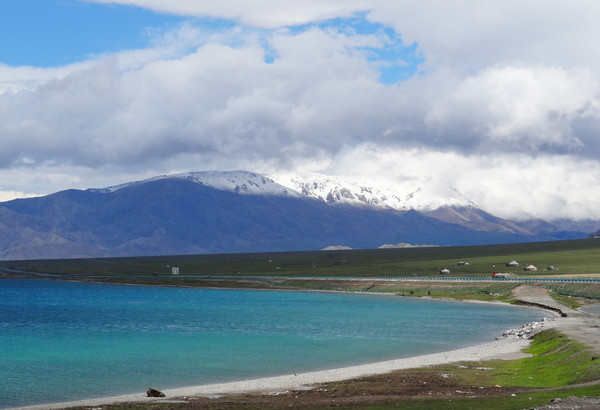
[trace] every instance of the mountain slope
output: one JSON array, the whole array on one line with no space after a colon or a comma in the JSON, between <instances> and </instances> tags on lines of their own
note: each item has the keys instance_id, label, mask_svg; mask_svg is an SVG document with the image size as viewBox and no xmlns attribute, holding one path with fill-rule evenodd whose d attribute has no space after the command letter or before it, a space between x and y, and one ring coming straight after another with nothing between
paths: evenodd
<instances>
[{"instance_id":1,"label":"mountain slope","mask_svg":"<svg viewBox=\"0 0 600 410\"><path fill-rule=\"evenodd\" d=\"M414 210L402 211L388 207L357 206L341 203L331 205L324 201L295 192L262 175L240 171L227 173L191 173L136 182L103 189L67 190L43 197L15 200L0 204L0 259L25 259L242 252L305 250L321 249L331 245L343 245L355 248L371 248L403 242L415 244L458 245L518 242L555 239L550 235L537 235L485 213L467 208L472 214L467 224L458 212L448 211L431 216ZM486 230L477 224L485 221ZM463 223L455 223L462 218Z\"/></svg>"},{"instance_id":2,"label":"mountain slope","mask_svg":"<svg viewBox=\"0 0 600 410\"><path fill-rule=\"evenodd\" d=\"M463 226L476 231L512 233L518 235L533 236L554 239L569 239L584 238L586 234L600 229L600 221L589 220L577 221L561 219L550 222L539 220L513 221L497 217L479 208L474 202L451 187L434 184L426 186L416 186L413 181L403 181L393 189L383 186L376 186L370 181L305 172L292 175L280 174L271 176L273 180L305 196L319 200L333 206L348 205L373 208L404 210L416 210L427 216L446 222Z\"/></svg>"},{"instance_id":3,"label":"mountain slope","mask_svg":"<svg viewBox=\"0 0 600 410\"><path fill-rule=\"evenodd\" d=\"M425 215L450 223L456 224L480 231L517 233L525 235L532 235L534 232L515 222L496 217L478 208L471 206L443 206L425 213Z\"/></svg>"},{"instance_id":4,"label":"mountain slope","mask_svg":"<svg viewBox=\"0 0 600 410\"><path fill-rule=\"evenodd\" d=\"M219 190L229 191L241 194L260 195L291 196L296 197L301 196L296 191L287 188L277 183L271 178L256 173L240 170L235 171L217 171L191 172L179 174L159 176L141 181L132 182L106 188L98 189L92 189L92 191L105 193L112 192L122 189L146 184L150 182L165 180L184 180Z\"/></svg>"}]
</instances>

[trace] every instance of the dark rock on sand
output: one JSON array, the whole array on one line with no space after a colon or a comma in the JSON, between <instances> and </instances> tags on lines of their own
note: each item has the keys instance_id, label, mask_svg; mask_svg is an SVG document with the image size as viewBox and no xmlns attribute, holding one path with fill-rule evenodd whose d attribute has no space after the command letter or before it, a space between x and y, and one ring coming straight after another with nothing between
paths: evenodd
<instances>
[{"instance_id":1,"label":"dark rock on sand","mask_svg":"<svg viewBox=\"0 0 600 410\"><path fill-rule=\"evenodd\" d=\"M165 394L159 390L152 387L150 387L147 391L147 397L165 397Z\"/></svg>"}]
</instances>

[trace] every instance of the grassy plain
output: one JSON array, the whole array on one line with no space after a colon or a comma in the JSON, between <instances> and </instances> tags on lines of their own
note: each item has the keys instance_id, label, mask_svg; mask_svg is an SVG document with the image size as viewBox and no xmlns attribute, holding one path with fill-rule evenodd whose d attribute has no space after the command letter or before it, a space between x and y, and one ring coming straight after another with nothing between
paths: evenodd
<instances>
[{"instance_id":1,"label":"grassy plain","mask_svg":"<svg viewBox=\"0 0 600 410\"><path fill-rule=\"evenodd\" d=\"M515 284L498 282L464 283L416 281L380 281L352 280L348 278L395 277L408 277L414 279L436 277L487 278L494 272L509 272L516 277L529 277L571 275L591 275L600 273L600 239L585 239L581 240L478 246L421 248L231 254L150 256L136 257L10 261L0 261L0 276L17 277L45 277L70 280L148 285L237 288L321 290L384 292L408 295L461 299L506 300ZM561 302L576 308L588 300L600 299L600 284L556 284L545 284ZM523 267L530 264L537 266L538 272L524 272ZM521 265L514 268L507 267L506 262L517 260ZM170 275L173 266L179 267L179 276ZM440 275L440 269L450 269L450 275ZM555 266L558 270L546 270L549 265Z\"/></svg>"},{"instance_id":2,"label":"grassy plain","mask_svg":"<svg viewBox=\"0 0 600 410\"><path fill-rule=\"evenodd\" d=\"M239 254L151 256L138 257L11 261L0 261L0 268L83 277L105 276L115 278L130 277L161 277L170 276L172 266L180 267L180 278L199 276L345 276L371 277L424 276L439 276L440 270L445 268L451 271L450 276L471 277L489 277L493 271L508 272L521 276L600 273L600 240L592 239L498 245L420 248L291 252ZM527 273L523 271L523 266L533 264L539 268L538 272ZM520 267L509 268L504 265L513 260L519 261ZM556 266L558 270L545 270L549 265ZM460 266L458 262L469 262Z\"/></svg>"}]
</instances>

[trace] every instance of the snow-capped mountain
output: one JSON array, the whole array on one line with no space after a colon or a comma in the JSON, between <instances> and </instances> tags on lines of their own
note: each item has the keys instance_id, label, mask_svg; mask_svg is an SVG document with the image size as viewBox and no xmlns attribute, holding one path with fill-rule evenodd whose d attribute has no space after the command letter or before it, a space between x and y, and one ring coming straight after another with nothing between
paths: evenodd
<instances>
[{"instance_id":1,"label":"snow-capped mountain","mask_svg":"<svg viewBox=\"0 0 600 410\"><path fill-rule=\"evenodd\" d=\"M271 175L272 179L278 183L300 193L305 196L320 200L330 205L342 204L358 206L365 206L379 208L389 208L402 211L410 210L431 211L444 206L463 207L477 207L474 203L451 187L435 186L422 187L415 185L412 181L398 184L393 188L380 185L371 181L334 176L330 176L316 173L303 172L294 175L286 174L279 174Z\"/></svg>"},{"instance_id":2,"label":"snow-capped mountain","mask_svg":"<svg viewBox=\"0 0 600 410\"><path fill-rule=\"evenodd\" d=\"M298 193L283 186L277 183L270 178L256 173L245 171L208 171L204 172L192 172L169 175L163 175L144 180L121 184L105 188L93 189L97 192L114 192L121 189L160 180L173 179L178 179L185 180L219 190L235 192L240 194L290 196L299 196Z\"/></svg>"},{"instance_id":3,"label":"snow-capped mountain","mask_svg":"<svg viewBox=\"0 0 600 410\"><path fill-rule=\"evenodd\" d=\"M376 248L386 244L468 245L535 241L586 237L598 228L585 232L559 229L553 224L540 221L528 225L495 217L476 207L452 189L419 187L399 191L341 178L312 174L284 178L277 176L270 177L246 171L197 172L158 177L100 189L68 190L41 197L22 199L0 203L0 259L30 259L117 256L314 250L338 244L352 248Z\"/></svg>"},{"instance_id":4,"label":"snow-capped mountain","mask_svg":"<svg viewBox=\"0 0 600 410\"><path fill-rule=\"evenodd\" d=\"M126 183L104 188L92 189L96 192L114 192L124 188L161 180L172 179L185 180L215 189L243 194L258 195L268 195L312 198L330 205L347 205L407 211L411 209L426 212L447 206L458 207L477 207L474 203L453 189L446 187L420 187L410 183L398 186L394 189L376 184L371 181L305 172L294 174L280 174L264 175L252 172L235 170L237 171L216 171L194 172L158 176L144 180Z\"/></svg>"}]
</instances>

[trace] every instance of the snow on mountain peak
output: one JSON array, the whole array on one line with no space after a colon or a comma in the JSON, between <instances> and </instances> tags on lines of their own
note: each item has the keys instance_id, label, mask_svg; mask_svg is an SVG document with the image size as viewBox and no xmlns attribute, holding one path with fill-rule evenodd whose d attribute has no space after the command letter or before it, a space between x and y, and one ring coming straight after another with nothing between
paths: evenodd
<instances>
[{"instance_id":1,"label":"snow on mountain peak","mask_svg":"<svg viewBox=\"0 0 600 410\"><path fill-rule=\"evenodd\" d=\"M185 179L217 189L231 191L242 194L265 195L290 196L299 196L297 192L290 190L283 186L277 183L272 179L261 174L245 171L226 171L222 172L216 171L209 171L207 172L192 172L172 176Z\"/></svg>"},{"instance_id":2,"label":"snow on mountain peak","mask_svg":"<svg viewBox=\"0 0 600 410\"><path fill-rule=\"evenodd\" d=\"M128 187L159 180L172 179L182 179L191 181L195 183L216 189L234 192L242 194L263 195L291 196L296 197L301 196L298 193L278 184L270 178L257 173L242 171L206 171L204 172L192 172L169 175L164 175L140 181L122 184L97 190L104 192L113 192Z\"/></svg>"},{"instance_id":3,"label":"snow on mountain peak","mask_svg":"<svg viewBox=\"0 0 600 410\"><path fill-rule=\"evenodd\" d=\"M363 179L352 179L315 173L304 172L296 174L283 174L271 175L274 181L306 196L321 200L328 204L344 204L356 206L364 206L380 208L389 208L403 211L411 209L422 211L429 211L444 206L463 206L474 207L474 203L463 196L454 189L446 187L419 186L413 181L409 181L391 188Z\"/></svg>"},{"instance_id":4,"label":"snow on mountain peak","mask_svg":"<svg viewBox=\"0 0 600 410\"><path fill-rule=\"evenodd\" d=\"M313 198L331 205L347 205L400 210L404 211L412 209L427 212L446 206L477 207L474 203L463 196L453 188L429 184L420 185L414 180L401 182L392 187L366 179L350 178L306 172L291 174L274 174L269 176L247 171L203 171L159 176L141 181L133 182L95 190L101 192L113 192L124 188L158 180L171 179L183 179L215 189L254 195L269 195Z\"/></svg>"},{"instance_id":5,"label":"snow on mountain peak","mask_svg":"<svg viewBox=\"0 0 600 410\"><path fill-rule=\"evenodd\" d=\"M282 185L299 192L305 196L317 199L329 204L344 204L358 206L364 206L382 208L390 208L402 210L407 209L406 203L407 199L389 190L378 188L364 181L344 179L339 177L306 172L303 173L291 175L280 174L271 176L275 181Z\"/></svg>"}]
</instances>

